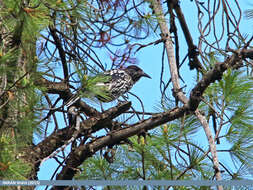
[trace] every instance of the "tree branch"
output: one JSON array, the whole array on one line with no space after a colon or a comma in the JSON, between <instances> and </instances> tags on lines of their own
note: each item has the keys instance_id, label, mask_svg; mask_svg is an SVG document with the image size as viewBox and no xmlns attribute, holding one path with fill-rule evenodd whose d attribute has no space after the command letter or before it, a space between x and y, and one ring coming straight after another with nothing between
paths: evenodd
<instances>
[{"instance_id":1,"label":"tree branch","mask_svg":"<svg viewBox=\"0 0 253 190\"><path fill-rule=\"evenodd\" d=\"M44 78L41 78L36 81L35 80L35 85L42 87L46 89L45 92L52 94L59 94L62 99L66 101L67 100L74 95L70 92L69 85L68 85L64 82L53 82L48 80ZM75 103L76 107L77 107L88 116L92 117L94 116L98 116L100 113L95 109L91 107L84 102L83 101L79 101ZM56 109L55 111L57 111Z\"/></svg>"},{"instance_id":2,"label":"tree branch","mask_svg":"<svg viewBox=\"0 0 253 190\"><path fill-rule=\"evenodd\" d=\"M49 136L40 143L33 147L34 148L29 149L29 154L27 154L27 160L30 160L37 168L42 159L47 157L48 156L57 149L63 145L64 145L64 143L70 139L75 131L75 128L71 127L68 127L55 131ZM107 127L109 128L113 126L114 125L112 120L129 109L131 106L131 102L126 102L122 104L121 104L109 109L103 113L98 117L92 117L86 120L81 123L81 129L78 134L84 134L88 136L89 135L99 130ZM35 174L38 170L38 168L33 170L32 178L34 178Z\"/></svg>"},{"instance_id":3,"label":"tree branch","mask_svg":"<svg viewBox=\"0 0 253 190\"><path fill-rule=\"evenodd\" d=\"M213 137L208 123L205 116L204 116L197 110L196 109L195 114L201 123L203 127L207 138L209 143L211 155L212 155L213 166L214 166L216 180L222 180L220 168L219 170L219 162L217 153L216 148L215 142ZM218 190L222 190L223 189L222 186L218 186Z\"/></svg>"},{"instance_id":4,"label":"tree branch","mask_svg":"<svg viewBox=\"0 0 253 190\"><path fill-rule=\"evenodd\" d=\"M56 32L57 32L57 29L55 27L51 26L49 26L49 29L54 40L56 48L57 48L61 59L63 70L64 77L65 83L66 81L68 85L68 79L69 81L68 76L69 76L68 73L67 61L66 60L65 52L62 46L61 41L58 36Z\"/></svg>"},{"instance_id":5,"label":"tree branch","mask_svg":"<svg viewBox=\"0 0 253 190\"><path fill-rule=\"evenodd\" d=\"M186 104L188 101L186 97L182 91L180 85L178 73L178 70L176 62L174 49L173 44L171 37L171 35L168 29L167 23L163 12L162 6L159 0L152 0L152 3L153 9L157 17L157 23L158 21L160 27L161 33L162 38L164 38L164 45L166 49L168 61L169 63L171 78L173 86L174 89L173 89L175 96L175 98L180 100L182 103Z\"/></svg>"},{"instance_id":6,"label":"tree branch","mask_svg":"<svg viewBox=\"0 0 253 190\"><path fill-rule=\"evenodd\" d=\"M190 61L189 63L190 69L194 69L195 68L202 73L203 73L203 68L197 56L198 56L198 54L197 47L194 45L192 37L186 22L185 18L183 14L178 0L172 0L174 1L168 0L167 1L168 4L171 3L173 4L173 7L177 15L177 17L180 23L180 25L184 34L188 47L188 53Z\"/></svg>"},{"instance_id":7,"label":"tree branch","mask_svg":"<svg viewBox=\"0 0 253 190\"><path fill-rule=\"evenodd\" d=\"M180 108L176 108L167 112L158 114L148 119L142 121L123 129L113 131L105 136L97 139L87 144L79 146L75 151L71 152L67 160L66 159L66 164L63 168L61 172L57 176L57 180L61 180L72 179L76 172L77 172L76 168L83 163L83 161L90 157L98 151L104 147L108 146L112 146L123 140L127 139L127 138L137 134L144 130L150 130L162 124L173 120L182 116L187 110L186 106Z\"/></svg>"}]
</instances>

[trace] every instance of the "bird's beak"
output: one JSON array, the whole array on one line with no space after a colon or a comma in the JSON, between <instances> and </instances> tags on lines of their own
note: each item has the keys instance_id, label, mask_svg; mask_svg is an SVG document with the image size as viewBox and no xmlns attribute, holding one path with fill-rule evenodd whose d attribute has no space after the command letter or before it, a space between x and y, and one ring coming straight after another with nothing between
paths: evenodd
<instances>
[{"instance_id":1,"label":"bird's beak","mask_svg":"<svg viewBox=\"0 0 253 190\"><path fill-rule=\"evenodd\" d=\"M151 77L147 74L143 72L141 76L146 77L151 79Z\"/></svg>"}]
</instances>

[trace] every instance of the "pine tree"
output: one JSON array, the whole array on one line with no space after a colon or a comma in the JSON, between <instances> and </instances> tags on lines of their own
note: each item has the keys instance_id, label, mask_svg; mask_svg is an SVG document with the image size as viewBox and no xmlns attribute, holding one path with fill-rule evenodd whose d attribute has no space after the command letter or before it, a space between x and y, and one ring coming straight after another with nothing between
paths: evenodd
<instances>
[{"instance_id":1,"label":"pine tree","mask_svg":"<svg viewBox=\"0 0 253 190\"><path fill-rule=\"evenodd\" d=\"M59 166L49 178L61 180L70 179L135 179L139 180L160 179L178 180L205 179L215 180L228 179L252 179L252 119L252 61L253 57L252 36L242 34L240 24L242 15L229 7L236 6L240 11L242 4L235 1L221 1L217 6L216 1L201 2L197 1L145 1L101 0L103 1L57 0L42 1L34 0L0 0L0 142L0 179L38 179L38 173L48 159L54 160ZM124 71L138 64L138 58L141 52L151 49L150 58L156 58L155 62L141 63L140 68L153 77L148 84L149 94L134 92L129 88L111 99L114 103L104 104L102 100L108 98L108 93L97 84L106 84L112 81L112 76L101 75L111 70ZM143 100L154 92L159 88L158 107L151 112L147 112L148 104ZM194 7L191 21L187 16L188 12L183 9L186 5ZM159 74L146 71L148 65L161 68ZM70 105L69 100L77 94L79 99ZM187 75L194 73L193 79L187 82ZM124 187L108 187L104 188L127 189ZM158 189L164 189L170 187L154 187ZM228 187L217 186L219 190ZM153 48L159 48L160 54ZM249 10L246 15L251 18ZM176 187L181 190L186 187ZM139 187L145 189L150 187Z\"/></svg>"}]
</instances>

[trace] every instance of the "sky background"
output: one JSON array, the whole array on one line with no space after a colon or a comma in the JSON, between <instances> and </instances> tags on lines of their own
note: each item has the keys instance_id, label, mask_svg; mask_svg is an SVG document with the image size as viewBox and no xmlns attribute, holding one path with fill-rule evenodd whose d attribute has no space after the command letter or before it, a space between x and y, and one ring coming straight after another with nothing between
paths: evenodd
<instances>
[{"instance_id":1,"label":"sky background","mask_svg":"<svg viewBox=\"0 0 253 190\"><path fill-rule=\"evenodd\" d=\"M138 59L139 67L152 77L152 79L144 78L140 79L140 81L135 84L131 91L132 92L142 99L146 112L155 112L158 110L156 108L159 103L161 94L160 93L160 87L161 57L163 49L162 43L157 45L144 48L137 52L136 57ZM197 12L195 8L193 3L188 0L183 0L180 4L194 41L194 45L198 43L198 32L195 20L197 19ZM189 93L192 88L196 83L195 81L194 75L196 75L196 71L189 71L187 60L180 71L180 73L183 77L185 81L187 86L185 91L188 98L189 97ZM45 162L40 169L38 176L40 180L46 180L50 179L53 173L57 167L57 165L53 159L52 159ZM244 16L241 23L240 30L244 33L249 35L249 36L253 34L253 25L252 20L247 20ZM180 27L178 27L178 32L180 43L180 57L183 58L187 54L188 48L186 45L184 36ZM238 2L241 6L243 12L247 9L253 9L253 2L250 0L238 0ZM199 130L198 134L196 134L197 141L201 142L205 145L208 146L206 138L204 134L203 130ZM130 96L130 99L133 103L135 109L141 111L141 107L139 102L134 98ZM159 39L159 36L153 35L142 43L148 43ZM222 142L216 149L223 149L230 145ZM111 63L109 58L106 53L105 56L102 60L108 63ZM224 161L225 157L223 155L219 155L220 161ZM106 107L116 105L116 102L112 103L108 103ZM170 78L169 73L165 73L168 75L168 79ZM44 187L40 187L39 189L44 189ZM35 142L39 139L35 138ZM231 161L227 161L228 164Z\"/></svg>"}]
</instances>

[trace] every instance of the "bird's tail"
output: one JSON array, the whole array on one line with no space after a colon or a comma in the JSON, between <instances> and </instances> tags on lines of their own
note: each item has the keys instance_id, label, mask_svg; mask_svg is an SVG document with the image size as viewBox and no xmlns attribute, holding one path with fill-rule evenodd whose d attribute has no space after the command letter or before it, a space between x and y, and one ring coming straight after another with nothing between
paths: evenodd
<instances>
[{"instance_id":1,"label":"bird's tail","mask_svg":"<svg viewBox=\"0 0 253 190\"><path fill-rule=\"evenodd\" d=\"M70 107L71 106L80 100L81 98L77 92L76 94L74 94L66 101L65 106Z\"/></svg>"},{"instance_id":2,"label":"bird's tail","mask_svg":"<svg viewBox=\"0 0 253 190\"><path fill-rule=\"evenodd\" d=\"M77 90L75 94L68 99L64 105L65 105L68 107L69 107L77 102L82 98L94 99L95 97L99 99L100 100L104 99L109 101L110 100L111 101L110 93L108 91L108 87L107 83L111 80L111 76L107 76L102 74L97 74L99 75L89 77L84 81L82 82L82 86Z\"/></svg>"}]
</instances>

